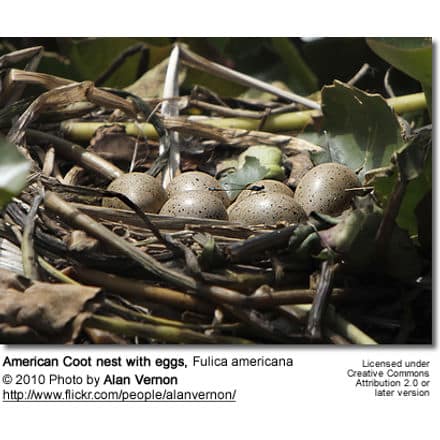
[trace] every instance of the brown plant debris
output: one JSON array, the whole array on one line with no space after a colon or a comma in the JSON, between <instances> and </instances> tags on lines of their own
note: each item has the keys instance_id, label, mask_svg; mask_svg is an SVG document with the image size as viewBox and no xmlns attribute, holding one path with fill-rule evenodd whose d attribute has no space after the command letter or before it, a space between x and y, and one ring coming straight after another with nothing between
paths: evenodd
<instances>
[{"instance_id":1,"label":"brown plant debris","mask_svg":"<svg viewBox=\"0 0 440 440\"><path fill-rule=\"evenodd\" d=\"M0 268L0 342L8 343L13 339L22 343L43 342L52 343L73 342L80 332L84 322L98 306L97 300L100 289L94 287L37 282L31 283L27 280L8 271Z\"/></svg>"}]
</instances>

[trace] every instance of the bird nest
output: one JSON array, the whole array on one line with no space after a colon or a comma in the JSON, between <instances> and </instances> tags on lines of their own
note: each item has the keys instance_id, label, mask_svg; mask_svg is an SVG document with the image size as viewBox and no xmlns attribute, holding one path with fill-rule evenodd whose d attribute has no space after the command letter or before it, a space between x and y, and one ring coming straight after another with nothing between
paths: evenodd
<instances>
[{"instance_id":1,"label":"bird nest","mask_svg":"<svg viewBox=\"0 0 440 440\"><path fill-rule=\"evenodd\" d=\"M319 146L289 134L277 134L265 125L269 114L292 112L292 105L231 99L226 106L212 103L212 95L199 92L173 100L182 112L196 106L204 111L204 117L168 116L157 110L162 101L142 99L126 91L99 89L90 82L76 83L60 78L12 69L8 72L11 84L38 82L50 89L32 101L18 102L9 118L18 117L10 128L8 139L18 147L32 165L26 189L4 208L0 222L2 261L0 284L9 291L1 296L0 305L4 318L0 326L1 340L9 342L140 343L212 343L217 344L288 343L376 344L393 342L406 331L399 323L404 304L402 300L402 284L370 270L347 270L347 262L332 250L325 238L339 224L333 218L313 214L302 224L244 225L223 220L163 216L144 212L126 196L107 190L108 182L129 171L138 171L158 176L169 171L173 161L172 135L178 133L182 145L178 165L179 171L200 170L216 175L231 156L254 144L274 145L282 151L287 172L285 181L294 187L299 177L311 166L310 154L322 150ZM254 129L226 127L225 119L235 116L253 117ZM118 198L127 205L127 210L102 207L102 199L109 196ZM355 208L363 212L370 210L368 196L355 199ZM293 112L315 116L297 105Z\"/></svg>"}]
</instances>

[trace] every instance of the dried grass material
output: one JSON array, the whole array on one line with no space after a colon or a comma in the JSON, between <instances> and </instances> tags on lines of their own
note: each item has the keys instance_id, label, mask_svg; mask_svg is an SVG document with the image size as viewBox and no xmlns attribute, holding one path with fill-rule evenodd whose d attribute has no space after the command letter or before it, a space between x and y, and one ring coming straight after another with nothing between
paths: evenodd
<instances>
[{"instance_id":1,"label":"dried grass material","mask_svg":"<svg viewBox=\"0 0 440 440\"><path fill-rule=\"evenodd\" d=\"M23 338L20 342L34 342L34 338L47 342L71 342L77 337L85 320L91 316L93 309L90 302L97 297L101 289L84 286L73 286L35 282L29 286L23 286L19 278L4 270L0 270L0 341L8 341L11 332L20 328L19 332ZM18 338L20 334L16 332L14 337Z\"/></svg>"},{"instance_id":2,"label":"dried grass material","mask_svg":"<svg viewBox=\"0 0 440 440\"><path fill-rule=\"evenodd\" d=\"M131 162L130 168L156 176L166 168L173 174L180 168L177 154L168 156L170 133L178 133L185 153L180 169L187 160L191 167L206 167L212 175L217 165L241 149L256 144L278 146L292 164L291 183L296 182L302 171L310 165L310 153L321 152L321 147L292 136L292 130L301 129L321 115L316 103L306 102L316 110L295 112L299 107L275 102L266 103L241 99L225 100L208 90L197 89L188 97L177 98L177 69L172 70L163 100L143 100L126 91L96 88L90 81L78 83L48 75L12 69L5 73L12 92L29 83L41 85L49 90L33 101L20 117L19 105L8 113L18 117L8 135L31 156L40 149L41 160L36 159L32 185L8 206L0 219L0 236L13 244L6 248L0 241L0 265L9 255L15 258L9 268L20 272L15 245L22 243L23 230L27 229L27 245L33 257L27 272L33 278L37 271L47 283L35 284L11 274L0 277L0 289L13 290L12 296L4 295L0 304L0 335L5 341L70 342L79 337L88 342L108 341L158 343L306 343L312 341L306 331L310 306L316 299L317 284L308 280L320 266L312 257L316 255L306 238L319 239L315 223L300 226L287 224L244 226L226 221L171 217L143 213L132 203L130 211L100 207L108 181L124 173L112 160ZM364 307L380 298L393 298L393 289L354 285L347 288L340 281L334 285L329 282L325 289L333 304ZM322 326L318 341L338 343L375 343L372 339L335 313ZM218 68L185 51L184 62L253 85L262 86L251 79ZM79 113L99 109L78 120L66 120L61 124L52 123L68 117L73 102L80 105ZM44 205L31 211L39 184L46 190ZM54 132L93 143L89 149L56 136ZM204 116L178 116L181 111L189 112L194 105L203 110ZM136 142L139 135L147 136L143 151ZM162 102L162 112L152 112L148 105L159 107ZM96 129L109 123L113 126L96 133ZM72 304L61 310L61 300ZM39 131L31 126L38 117ZM162 155L158 154L158 142L152 138L160 140ZM38 313L36 302L45 302ZM110 148L106 141L115 134ZM55 290L66 292L57 297ZM29 146L22 144L25 135ZM51 123L44 119L50 113ZM2 56L0 62L10 62Z\"/></svg>"}]
</instances>

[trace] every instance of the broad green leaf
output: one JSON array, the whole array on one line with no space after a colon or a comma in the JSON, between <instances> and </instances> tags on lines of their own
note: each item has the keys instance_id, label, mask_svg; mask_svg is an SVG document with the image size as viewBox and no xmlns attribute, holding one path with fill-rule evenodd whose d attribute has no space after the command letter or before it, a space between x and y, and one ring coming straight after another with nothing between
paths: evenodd
<instances>
[{"instance_id":1,"label":"broad green leaf","mask_svg":"<svg viewBox=\"0 0 440 440\"><path fill-rule=\"evenodd\" d=\"M432 119L432 85L430 84L424 83L426 84L422 84L423 91L425 95L429 112Z\"/></svg>"},{"instance_id":2,"label":"broad green leaf","mask_svg":"<svg viewBox=\"0 0 440 440\"><path fill-rule=\"evenodd\" d=\"M282 151L278 147L263 145L254 145L245 150L238 158L238 164L239 168L243 168L247 157L252 157L258 159L261 166L265 167L267 169L266 178L281 180L285 177L284 170L282 166Z\"/></svg>"},{"instance_id":3,"label":"broad green leaf","mask_svg":"<svg viewBox=\"0 0 440 440\"><path fill-rule=\"evenodd\" d=\"M375 52L393 66L419 81L423 84L431 85L432 81L432 39L419 37L383 37L379 38L368 38L367 42L371 48Z\"/></svg>"},{"instance_id":4,"label":"broad green leaf","mask_svg":"<svg viewBox=\"0 0 440 440\"><path fill-rule=\"evenodd\" d=\"M414 245L407 232L397 226L393 230L389 240L386 258L384 265L378 266L375 259L376 251L374 239L383 217L383 210L376 205L369 196L356 198L356 208L352 210L334 227L319 232L319 234L332 248L343 256L345 263L355 271L365 272L367 270L380 271L402 281L414 281L421 274L421 260Z\"/></svg>"},{"instance_id":5,"label":"broad green leaf","mask_svg":"<svg viewBox=\"0 0 440 440\"><path fill-rule=\"evenodd\" d=\"M183 89L192 89L195 85L205 87L222 96L230 97L237 96L248 89L243 86L196 69L189 68L186 78L183 84ZM180 42L186 44L192 51L210 60L223 65L228 64L229 60L229 54L223 53L229 42L225 40L221 41L215 38L207 38L187 37L185 38L178 38ZM240 45L240 39L234 39L234 46Z\"/></svg>"},{"instance_id":6,"label":"broad green leaf","mask_svg":"<svg viewBox=\"0 0 440 440\"><path fill-rule=\"evenodd\" d=\"M369 196L355 198L356 208L349 211L338 224L328 229L319 232L325 243L332 247L332 249L341 254L351 267L357 270L361 270L370 265L375 249L374 239L380 224L383 214L383 210L374 203Z\"/></svg>"},{"instance_id":7,"label":"broad green leaf","mask_svg":"<svg viewBox=\"0 0 440 440\"><path fill-rule=\"evenodd\" d=\"M324 148L328 148L327 141L328 136L326 136L326 133L320 133L313 131L305 131L301 133L298 133L296 137L307 141L311 143L319 146L323 146ZM327 151L326 156L328 156L328 152Z\"/></svg>"},{"instance_id":8,"label":"broad green leaf","mask_svg":"<svg viewBox=\"0 0 440 440\"><path fill-rule=\"evenodd\" d=\"M81 78L94 81L100 76L123 51L134 45L140 43L134 39L130 38L94 38L89 39L82 39L77 41L73 41L69 49L69 56L73 66L78 72ZM128 85L136 79L136 73L140 55L138 54L128 58L124 63L123 69L118 69L104 85L111 87L119 87Z\"/></svg>"},{"instance_id":9,"label":"broad green leaf","mask_svg":"<svg viewBox=\"0 0 440 440\"><path fill-rule=\"evenodd\" d=\"M433 242L432 237L432 223L433 219L432 210L433 195L431 190L426 194L416 207L415 212L417 218L418 240L425 255L429 256L432 252L432 246Z\"/></svg>"},{"instance_id":10,"label":"broad green leaf","mask_svg":"<svg viewBox=\"0 0 440 440\"><path fill-rule=\"evenodd\" d=\"M301 56L298 50L288 38L284 37L271 38L271 39L274 50L279 56L283 65L287 67L290 79L289 85L296 93L303 94L308 94L314 92L318 89L318 81L316 76L311 70Z\"/></svg>"},{"instance_id":11,"label":"broad green leaf","mask_svg":"<svg viewBox=\"0 0 440 440\"><path fill-rule=\"evenodd\" d=\"M254 38L182 38L178 40L187 44L195 52L215 62L222 64L269 83L284 84L286 88L300 94L308 94L315 91L318 87L316 76L309 68L299 52L291 41L287 38L270 38L262 37ZM236 96L252 90L252 94L247 94L243 96L252 99L259 99L262 92L244 87L238 84L215 77L206 73L190 69L184 86L191 88L195 85L202 85L223 96ZM269 95L270 99L274 99L273 95Z\"/></svg>"},{"instance_id":12,"label":"broad green leaf","mask_svg":"<svg viewBox=\"0 0 440 440\"><path fill-rule=\"evenodd\" d=\"M205 87L222 96L231 97L237 96L244 92L247 89L245 87L229 81L214 76L208 73L204 72L192 68L188 68L188 73L184 82L183 87L187 89L191 89L195 86L201 86Z\"/></svg>"},{"instance_id":13,"label":"broad green leaf","mask_svg":"<svg viewBox=\"0 0 440 440\"><path fill-rule=\"evenodd\" d=\"M432 39L427 37L384 37L382 38L369 38L367 41L372 50L394 67L400 70L419 81L422 85L426 96L429 110L432 115Z\"/></svg>"},{"instance_id":14,"label":"broad green leaf","mask_svg":"<svg viewBox=\"0 0 440 440\"><path fill-rule=\"evenodd\" d=\"M267 168L262 166L257 158L250 156L246 156L243 166L236 171L227 175L220 180L220 182L231 200L234 200L242 190L248 185L259 180L263 179L268 176L269 171Z\"/></svg>"},{"instance_id":15,"label":"broad green leaf","mask_svg":"<svg viewBox=\"0 0 440 440\"><path fill-rule=\"evenodd\" d=\"M14 196L18 194L25 187L27 174L30 168L30 164L17 149L16 146L10 143L4 138L0 137L0 209Z\"/></svg>"},{"instance_id":16,"label":"broad green leaf","mask_svg":"<svg viewBox=\"0 0 440 440\"><path fill-rule=\"evenodd\" d=\"M78 73L81 79L86 80L95 80L104 73L123 51L143 41L133 38L91 38L72 41L67 50L73 67ZM140 57L139 52L126 58L124 62L110 77L105 83L104 86L119 88L124 87L134 82L137 76ZM156 64L166 57L169 53L170 46L157 46L149 45L149 59L150 67Z\"/></svg>"},{"instance_id":17,"label":"broad green leaf","mask_svg":"<svg viewBox=\"0 0 440 440\"><path fill-rule=\"evenodd\" d=\"M210 37L209 40L210 44L216 48L220 53L223 53L230 42L231 41L231 37Z\"/></svg>"},{"instance_id":18,"label":"broad green leaf","mask_svg":"<svg viewBox=\"0 0 440 440\"><path fill-rule=\"evenodd\" d=\"M415 179L425 172L429 183L431 183L431 160L432 138L432 130L423 130L397 151L394 157L394 161L401 177L401 180L408 181Z\"/></svg>"},{"instance_id":19,"label":"broad green leaf","mask_svg":"<svg viewBox=\"0 0 440 440\"><path fill-rule=\"evenodd\" d=\"M76 80L76 81L81 79L80 75L72 64L70 60L57 54L57 53L45 51L43 56L38 66L38 72L45 73L69 79Z\"/></svg>"},{"instance_id":20,"label":"broad green leaf","mask_svg":"<svg viewBox=\"0 0 440 440\"><path fill-rule=\"evenodd\" d=\"M372 53L366 42L366 38L356 37L333 37L329 38L319 38L302 44L301 51L305 60L319 80L321 84L331 84L335 78L343 81L347 81L355 75L364 63L377 64L376 56ZM367 75L363 78L362 84L372 84L371 76Z\"/></svg>"},{"instance_id":21,"label":"broad green leaf","mask_svg":"<svg viewBox=\"0 0 440 440\"><path fill-rule=\"evenodd\" d=\"M401 161L403 162L401 166L406 168L408 184L404 195L396 221L399 226L408 231L410 235L418 234L416 211L417 206L424 197L432 188L432 162L431 149L427 152L420 148L416 151L412 147L408 153L403 149ZM373 181L375 194L381 204L386 206L397 179L397 170L396 168L391 176L375 177ZM427 155L422 164L420 163L422 152ZM410 146L415 146L413 142ZM408 154L412 151L414 154Z\"/></svg>"},{"instance_id":22,"label":"broad green leaf","mask_svg":"<svg viewBox=\"0 0 440 440\"><path fill-rule=\"evenodd\" d=\"M377 94L370 94L335 80L334 85L324 87L322 91L322 106L324 117L324 129L327 133L328 153L327 161L338 162L358 171L361 179L368 170L388 165L394 152L403 145L400 125L393 111L388 105L383 97Z\"/></svg>"},{"instance_id":23,"label":"broad green leaf","mask_svg":"<svg viewBox=\"0 0 440 440\"><path fill-rule=\"evenodd\" d=\"M150 46L163 47L169 47L173 42L171 38L167 37L136 37L136 39L140 41L145 43Z\"/></svg>"},{"instance_id":24,"label":"broad green leaf","mask_svg":"<svg viewBox=\"0 0 440 440\"><path fill-rule=\"evenodd\" d=\"M411 236L417 234L417 220L415 210L418 204L423 198L423 196L432 188L424 174L419 177L408 184L395 222L402 228L408 231ZM388 205L389 197L395 185L397 178L397 172L394 172L391 176L385 177L377 177L374 181L374 191L380 203L384 206Z\"/></svg>"},{"instance_id":25,"label":"broad green leaf","mask_svg":"<svg viewBox=\"0 0 440 440\"><path fill-rule=\"evenodd\" d=\"M421 274L422 270L422 262L416 247L409 236L408 232L397 226L393 230L388 247L387 259L384 270L387 274L399 280L414 283Z\"/></svg>"}]
</instances>

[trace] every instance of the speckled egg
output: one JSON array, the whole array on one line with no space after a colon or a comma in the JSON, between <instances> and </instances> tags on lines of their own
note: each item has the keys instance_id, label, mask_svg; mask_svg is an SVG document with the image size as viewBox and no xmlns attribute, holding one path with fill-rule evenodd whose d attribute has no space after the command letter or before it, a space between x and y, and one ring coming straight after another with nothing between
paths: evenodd
<instances>
[{"instance_id":1,"label":"speckled egg","mask_svg":"<svg viewBox=\"0 0 440 440\"><path fill-rule=\"evenodd\" d=\"M167 198L166 192L162 187L159 181L152 176L142 173L135 172L125 174L111 182L107 189L111 191L122 193L146 212L157 213L165 202ZM103 198L102 205L105 207L121 209L130 209L125 203L114 197Z\"/></svg>"},{"instance_id":2,"label":"speckled egg","mask_svg":"<svg viewBox=\"0 0 440 440\"><path fill-rule=\"evenodd\" d=\"M234 203L232 207L229 211L229 220L232 222L238 222L249 225L258 224L275 224L281 221L285 221L289 223L299 223L307 218L303 209L296 203L292 197L281 193L271 192L264 192L262 193L255 193L247 197L239 203Z\"/></svg>"},{"instance_id":3,"label":"speckled egg","mask_svg":"<svg viewBox=\"0 0 440 440\"><path fill-rule=\"evenodd\" d=\"M346 190L347 189L362 186L358 178L354 172L349 168L343 165L336 163L324 163L313 168L304 175L300 181L295 192L294 200L303 207L308 216L313 211L331 215L338 215L349 206L354 193Z\"/></svg>"},{"instance_id":4,"label":"speckled egg","mask_svg":"<svg viewBox=\"0 0 440 440\"><path fill-rule=\"evenodd\" d=\"M191 171L180 174L173 179L167 187L167 193L170 198L180 192L195 191L202 192L213 195L221 200L225 207L229 206L230 202L229 198L220 183L213 177L209 174L197 171ZM214 192L211 188L215 189Z\"/></svg>"},{"instance_id":5,"label":"speckled egg","mask_svg":"<svg viewBox=\"0 0 440 440\"><path fill-rule=\"evenodd\" d=\"M264 179L255 182L247 186L239 195L235 201L235 203L239 203L249 196L258 193L268 192L272 192L281 193L294 198L294 192L286 185L280 181L268 179ZM265 187L259 190L249 190L253 187Z\"/></svg>"},{"instance_id":6,"label":"speckled egg","mask_svg":"<svg viewBox=\"0 0 440 440\"><path fill-rule=\"evenodd\" d=\"M228 217L225 206L219 198L211 194L204 191L191 191L187 192L179 192L172 196L163 206L160 212L161 215L180 217L186 217L201 218L223 220L227 220Z\"/></svg>"}]
</instances>

